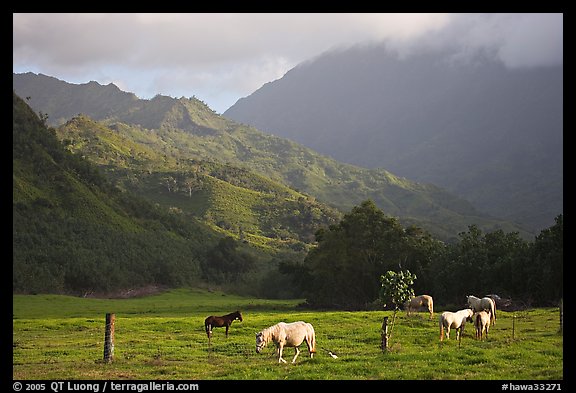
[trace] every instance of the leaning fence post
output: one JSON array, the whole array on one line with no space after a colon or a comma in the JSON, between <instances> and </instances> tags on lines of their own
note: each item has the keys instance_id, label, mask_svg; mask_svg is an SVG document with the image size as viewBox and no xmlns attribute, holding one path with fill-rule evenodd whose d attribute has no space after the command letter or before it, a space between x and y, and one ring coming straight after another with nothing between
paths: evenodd
<instances>
[{"instance_id":1,"label":"leaning fence post","mask_svg":"<svg viewBox=\"0 0 576 393\"><path fill-rule=\"evenodd\" d=\"M381 330L381 348L383 352L387 351L388 347L388 317L384 317Z\"/></svg>"},{"instance_id":2,"label":"leaning fence post","mask_svg":"<svg viewBox=\"0 0 576 393\"><path fill-rule=\"evenodd\" d=\"M104 341L104 363L111 363L113 359L114 355L114 342L115 320L115 314L111 313L107 313L106 316L105 343Z\"/></svg>"}]
</instances>

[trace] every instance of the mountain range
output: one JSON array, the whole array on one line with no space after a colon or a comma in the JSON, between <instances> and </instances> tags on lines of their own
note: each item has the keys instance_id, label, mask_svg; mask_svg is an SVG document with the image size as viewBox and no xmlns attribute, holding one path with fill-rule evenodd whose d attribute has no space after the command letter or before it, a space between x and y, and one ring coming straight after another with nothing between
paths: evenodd
<instances>
[{"instance_id":1,"label":"mountain range","mask_svg":"<svg viewBox=\"0 0 576 393\"><path fill-rule=\"evenodd\" d=\"M433 184L416 182L393 174L385 169L369 169L342 163L289 140L268 134L217 114L198 98L175 98L158 95L150 100L139 99L134 94L123 92L112 84L103 86L95 82L77 85L40 74L13 74L13 88L45 121L57 127L56 134L68 150L85 157L99 166L117 186L137 193L154 202L205 221L215 229L267 247L272 243L292 239L304 247L313 237L314 230L337 220L340 214L367 199L373 200L385 213L399 218L406 225L419 225L441 239L450 240L474 223L484 230L519 231L524 237L531 237L532 233L513 223L480 213L468 202Z\"/></svg>"},{"instance_id":2,"label":"mountain range","mask_svg":"<svg viewBox=\"0 0 576 393\"><path fill-rule=\"evenodd\" d=\"M222 114L227 118L256 127L268 133L292 140L341 161L368 168L383 168L414 181L436 184L469 201L480 211L524 225L534 231L553 225L555 216L563 212L563 65L553 66L509 69L489 53L466 56L449 50L429 50L402 56L392 53L383 45L365 45L327 52L290 70L282 78L266 84L250 95L239 100Z\"/></svg>"}]
</instances>

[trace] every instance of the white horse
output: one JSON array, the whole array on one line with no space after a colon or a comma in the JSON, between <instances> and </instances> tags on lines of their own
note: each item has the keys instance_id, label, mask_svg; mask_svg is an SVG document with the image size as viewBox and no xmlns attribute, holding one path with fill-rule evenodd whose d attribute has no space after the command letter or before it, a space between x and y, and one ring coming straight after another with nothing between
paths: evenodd
<instances>
[{"instance_id":1,"label":"white horse","mask_svg":"<svg viewBox=\"0 0 576 393\"><path fill-rule=\"evenodd\" d=\"M463 333L466 321L473 322L472 317L474 313L471 309L464 309L456 312L451 312L447 311L442 313L439 319L440 337L440 341L443 341L444 336L444 332L446 329L446 338L449 339L449 334L451 328L455 329L457 333L457 340L459 340Z\"/></svg>"},{"instance_id":2,"label":"white horse","mask_svg":"<svg viewBox=\"0 0 576 393\"><path fill-rule=\"evenodd\" d=\"M495 301L489 297L485 297L481 299L471 295L467 295L467 302L468 306L472 308L476 312L484 310L490 311L491 325L495 325L496 315L496 308Z\"/></svg>"},{"instance_id":3,"label":"white horse","mask_svg":"<svg viewBox=\"0 0 576 393\"><path fill-rule=\"evenodd\" d=\"M411 311L414 310L418 311L419 309L424 308L430 313L430 319L434 318L433 317L433 298L428 295L422 295L418 296L414 296L411 300L407 301L404 305L407 311L407 315L410 315Z\"/></svg>"},{"instance_id":4,"label":"white horse","mask_svg":"<svg viewBox=\"0 0 576 393\"><path fill-rule=\"evenodd\" d=\"M491 318L490 312L484 310L475 313L473 319L474 319L474 323L476 330L476 338L482 341L482 337L484 333L486 340L488 337L488 331L490 326Z\"/></svg>"},{"instance_id":5,"label":"white horse","mask_svg":"<svg viewBox=\"0 0 576 393\"><path fill-rule=\"evenodd\" d=\"M291 362L294 363L300 352L298 347L305 341L311 358L315 352L315 332L313 326L309 323L298 321L299 322L287 323L282 322L262 330L256 334L256 352L260 353L265 346L270 342L274 342L277 347L278 362L286 362L282 357L283 347L295 347L295 355Z\"/></svg>"}]
</instances>

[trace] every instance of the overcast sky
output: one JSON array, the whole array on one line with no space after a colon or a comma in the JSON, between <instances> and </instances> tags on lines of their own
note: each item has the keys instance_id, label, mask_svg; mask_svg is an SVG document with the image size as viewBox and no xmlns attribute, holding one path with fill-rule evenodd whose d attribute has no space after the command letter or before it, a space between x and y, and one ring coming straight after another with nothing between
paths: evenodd
<instances>
[{"instance_id":1,"label":"overcast sky","mask_svg":"<svg viewBox=\"0 0 576 393\"><path fill-rule=\"evenodd\" d=\"M56 14L45 14L13 14L13 71L42 73L73 83L84 83L94 80L102 84L114 83L123 90L133 92L141 98L150 98L159 93L174 97L195 96L220 113L267 82L280 78L297 64L330 49L362 43L383 41L395 53L406 56L423 49L450 47L456 48L465 56L481 50L488 51L511 68L560 64L563 60L563 14L364 14L358 13L344 14L263 14Z\"/></svg>"}]
</instances>

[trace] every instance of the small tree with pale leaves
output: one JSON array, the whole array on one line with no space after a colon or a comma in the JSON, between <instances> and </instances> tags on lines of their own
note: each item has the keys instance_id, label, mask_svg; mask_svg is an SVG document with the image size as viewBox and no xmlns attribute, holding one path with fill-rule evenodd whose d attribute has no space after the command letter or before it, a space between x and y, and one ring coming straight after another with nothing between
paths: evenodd
<instances>
[{"instance_id":1,"label":"small tree with pale leaves","mask_svg":"<svg viewBox=\"0 0 576 393\"><path fill-rule=\"evenodd\" d=\"M389 271L380 277L381 285L379 296L385 308L387 304L391 304L394 310L390 332L387 337L386 343L391 339L397 313L401 306L408 301L415 295L412 286L417 277L408 270L399 272Z\"/></svg>"}]
</instances>

